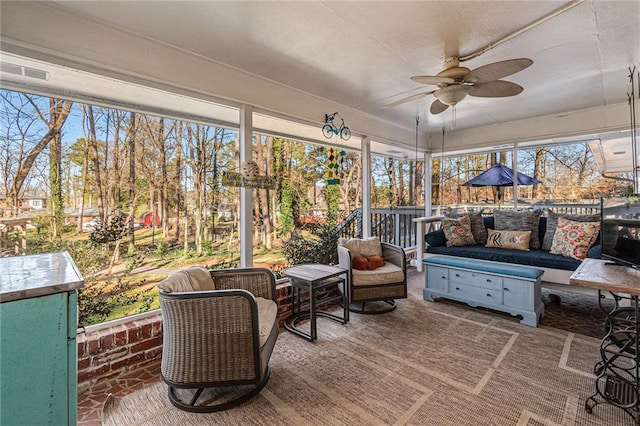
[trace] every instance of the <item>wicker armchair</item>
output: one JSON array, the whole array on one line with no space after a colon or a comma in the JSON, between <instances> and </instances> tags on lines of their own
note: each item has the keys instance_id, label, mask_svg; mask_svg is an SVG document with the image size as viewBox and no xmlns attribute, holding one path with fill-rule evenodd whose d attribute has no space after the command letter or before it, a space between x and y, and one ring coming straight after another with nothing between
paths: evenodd
<instances>
[{"instance_id":1,"label":"wicker armchair","mask_svg":"<svg viewBox=\"0 0 640 426\"><path fill-rule=\"evenodd\" d=\"M160 303L163 320L163 348L161 368L162 377L168 385L168 395L171 402L180 409L195 412L210 412L222 410L235 406L258 394L268 381L269 373L268 363L278 335L277 310L275 287L275 277L270 270L263 268L246 268L210 271L200 267L191 267L173 274L159 284Z\"/></svg>"},{"instance_id":2,"label":"wicker armchair","mask_svg":"<svg viewBox=\"0 0 640 426\"><path fill-rule=\"evenodd\" d=\"M381 242L375 237L365 240L351 239L352 240L340 239L337 246L339 266L349 270L350 278L350 310L357 313L372 314L386 313L396 308L396 299L407 298L406 258L404 251L401 247ZM363 270L354 268L354 258L380 255L384 260L384 266L371 270ZM369 302L382 302L380 303L368 303Z\"/></svg>"}]
</instances>

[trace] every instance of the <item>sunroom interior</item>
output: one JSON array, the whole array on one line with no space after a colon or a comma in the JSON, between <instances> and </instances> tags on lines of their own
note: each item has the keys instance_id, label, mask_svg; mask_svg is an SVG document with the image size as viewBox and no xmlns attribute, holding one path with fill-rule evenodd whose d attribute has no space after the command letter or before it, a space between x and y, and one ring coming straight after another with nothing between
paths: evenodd
<instances>
[{"instance_id":1,"label":"sunroom interior","mask_svg":"<svg viewBox=\"0 0 640 426\"><path fill-rule=\"evenodd\" d=\"M252 134L261 133L358 151L367 159L372 154L422 161L462 152L485 152L523 147L588 140L603 173L636 170L634 188L638 193L640 146L632 147L633 131L630 127L630 73L637 82L640 59L640 2L579 0L575 1L493 2L75 2L66 1L34 2L4 1L0 4L0 81L2 88L177 118L239 130L240 162L251 159ZM531 58L533 65L505 78L525 88L520 95L502 98L468 97L439 114L429 112L434 98L425 92L434 89L410 80L411 75L437 75L449 57L472 58L460 65L470 69L513 58ZM241 267L252 267L251 190L241 189ZM326 115L337 111L353 132L349 141L325 138L321 131ZM363 178L363 237L371 235L367 183ZM424 216L432 215L431 180L424 176ZM417 99L390 107L392 103L415 94Z\"/></svg>"}]
</instances>

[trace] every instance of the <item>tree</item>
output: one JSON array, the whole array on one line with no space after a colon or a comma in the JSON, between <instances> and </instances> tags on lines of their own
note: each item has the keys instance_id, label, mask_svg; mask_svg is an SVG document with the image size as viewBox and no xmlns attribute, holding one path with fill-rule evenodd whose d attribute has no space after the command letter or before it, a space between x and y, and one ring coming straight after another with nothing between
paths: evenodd
<instances>
[{"instance_id":1,"label":"tree","mask_svg":"<svg viewBox=\"0 0 640 426\"><path fill-rule=\"evenodd\" d=\"M6 167L3 178L5 184L7 211L11 216L17 214L19 196L27 178L37 158L55 137L60 137L65 122L73 105L73 102L54 98L48 100L49 110L42 109L42 98L16 92L2 91L3 110L4 120L8 124L6 136L5 159ZM38 119L44 126L37 126ZM6 152L18 148L11 154Z\"/></svg>"}]
</instances>

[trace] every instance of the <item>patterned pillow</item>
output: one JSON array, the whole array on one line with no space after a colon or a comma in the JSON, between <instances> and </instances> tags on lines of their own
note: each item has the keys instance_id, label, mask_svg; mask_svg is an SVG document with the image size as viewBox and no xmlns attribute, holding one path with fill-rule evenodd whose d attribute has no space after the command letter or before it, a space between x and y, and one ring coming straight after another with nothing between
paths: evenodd
<instances>
[{"instance_id":1,"label":"patterned pillow","mask_svg":"<svg viewBox=\"0 0 640 426\"><path fill-rule=\"evenodd\" d=\"M450 218L444 218L442 221L442 228L445 234L446 244L448 247L453 246L465 246L477 244L471 231L470 220L469 216L467 215L458 219Z\"/></svg>"},{"instance_id":2,"label":"patterned pillow","mask_svg":"<svg viewBox=\"0 0 640 426\"><path fill-rule=\"evenodd\" d=\"M506 211L498 210L494 211L494 221L496 230L529 231L531 231L530 245L529 249L539 249L541 245L539 238L539 220L541 212L540 208L532 211Z\"/></svg>"},{"instance_id":3,"label":"patterned pillow","mask_svg":"<svg viewBox=\"0 0 640 426\"><path fill-rule=\"evenodd\" d=\"M587 257L588 251L590 247L596 240L600 227L600 222L585 222L573 221L559 216L556 231L553 240L550 253L581 260Z\"/></svg>"},{"instance_id":4,"label":"patterned pillow","mask_svg":"<svg viewBox=\"0 0 640 426\"><path fill-rule=\"evenodd\" d=\"M559 217L563 217L572 220L582 222L596 222L600 221L600 214L586 215L578 215L560 214L549 211L547 219L546 229L542 243L541 248L548 251L551 247L557 226L557 222Z\"/></svg>"},{"instance_id":5,"label":"patterned pillow","mask_svg":"<svg viewBox=\"0 0 640 426\"><path fill-rule=\"evenodd\" d=\"M485 245L487 240L487 230L485 227L483 217L481 211L477 213L449 213L445 215L445 217L452 218L459 218L463 216L468 215L470 219L471 229L474 239L478 244Z\"/></svg>"},{"instance_id":6,"label":"patterned pillow","mask_svg":"<svg viewBox=\"0 0 640 426\"><path fill-rule=\"evenodd\" d=\"M521 250L525 251L529 251L530 239L532 231L515 231L495 230L489 229L486 247L496 247L500 248Z\"/></svg>"}]
</instances>

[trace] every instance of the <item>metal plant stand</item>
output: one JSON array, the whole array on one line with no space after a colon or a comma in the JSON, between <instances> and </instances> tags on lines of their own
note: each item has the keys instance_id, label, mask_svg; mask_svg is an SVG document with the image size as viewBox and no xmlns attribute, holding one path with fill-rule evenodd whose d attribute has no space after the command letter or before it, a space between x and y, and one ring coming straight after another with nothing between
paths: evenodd
<instances>
[{"instance_id":1,"label":"metal plant stand","mask_svg":"<svg viewBox=\"0 0 640 426\"><path fill-rule=\"evenodd\" d=\"M605 323L606 334L600 345L600 359L594 367L596 392L585 401L585 410L593 415L595 407L601 404L609 404L623 410L632 417L636 425L640 426L640 366L638 362L640 351L640 333L638 329L638 322L640 311L638 298L640 294L640 271L617 265L598 259L585 259L572 275L569 284L578 286L598 288L599 306L607 316ZM615 307L611 310L605 309L601 303L605 292L611 293L615 301ZM620 306L620 300L630 300L630 306Z\"/></svg>"},{"instance_id":2,"label":"metal plant stand","mask_svg":"<svg viewBox=\"0 0 640 426\"><path fill-rule=\"evenodd\" d=\"M640 318L638 307L638 296L625 297L612 293L617 306L609 312L600 304L601 309L608 315L605 324L607 332L601 343L600 351L601 359L594 367L594 372L597 376L596 383L596 393L585 401L585 408L588 413L593 413L593 409L599 404L606 403L613 405L622 409L632 417L637 425L640 425L640 399L639 366L638 362L639 346L637 319ZM618 302L622 299L631 299L631 307L619 307ZM604 298L599 289L600 301Z\"/></svg>"}]
</instances>

